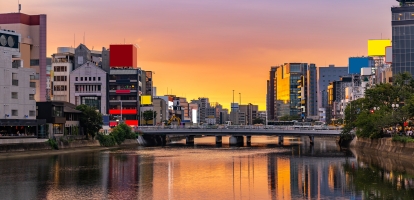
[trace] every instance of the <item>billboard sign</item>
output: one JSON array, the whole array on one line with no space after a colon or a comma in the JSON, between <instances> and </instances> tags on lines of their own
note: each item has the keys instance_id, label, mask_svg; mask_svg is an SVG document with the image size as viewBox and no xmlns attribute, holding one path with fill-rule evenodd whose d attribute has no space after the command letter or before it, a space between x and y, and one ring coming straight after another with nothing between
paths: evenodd
<instances>
[{"instance_id":1,"label":"billboard sign","mask_svg":"<svg viewBox=\"0 0 414 200\"><path fill-rule=\"evenodd\" d=\"M152 105L152 96L150 95L142 95L141 97L140 95L141 101L141 105Z\"/></svg>"},{"instance_id":2,"label":"billboard sign","mask_svg":"<svg viewBox=\"0 0 414 200\"><path fill-rule=\"evenodd\" d=\"M392 50L392 46L387 46L385 50L385 62L389 64L392 63L393 59Z\"/></svg>"},{"instance_id":3,"label":"billboard sign","mask_svg":"<svg viewBox=\"0 0 414 200\"><path fill-rule=\"evenodd\" d=\"M380 39L382 40L368 40L368 56L385 56L385 53L386 47L391 46L391 40L384 40Z\"/></svg>"}]
</instances>

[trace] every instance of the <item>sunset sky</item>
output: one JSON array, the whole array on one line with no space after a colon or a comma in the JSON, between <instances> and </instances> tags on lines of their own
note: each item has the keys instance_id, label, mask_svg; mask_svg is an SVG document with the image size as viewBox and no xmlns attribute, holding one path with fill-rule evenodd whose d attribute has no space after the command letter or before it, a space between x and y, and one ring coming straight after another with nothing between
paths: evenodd
<instances>
[{"instance_id":1,"label":"sunset sky","mask_svg":"<svg viewBox=\"0 0 414 200\"><path fill-rule=\"evenodd\" d=\"M85 43L90 49L99 50L112 44L127 43L139 44L138 64L142 69L155 71L154 84L157 88L157 95L163 95L168 93L186 97L188 101L200 97L209 97L211 102L218 102L228 109L232 100L232 91L235 90L235 98L238 103L241 92L242 104L250 103L258 104L260 110L266 110L266 87L270 66L278 65L288 62L306 62L324 66L331 64L338 66L346 66L350 56L361 56L367 54L367 39L391 39L391 14L390 7L398 3L394 0L349 0L345 1L331 0L284 0L197 0L73 0L69 1L57 0L20 0L23 14L47 14L48 26L47 55L53 54L58 46L74 46L74 35L76 35L75 46L83 42L83 36L85 32ZM17 12L17 0L3 0L0 7L0 13Z\"/></svg>"}]
</instances>

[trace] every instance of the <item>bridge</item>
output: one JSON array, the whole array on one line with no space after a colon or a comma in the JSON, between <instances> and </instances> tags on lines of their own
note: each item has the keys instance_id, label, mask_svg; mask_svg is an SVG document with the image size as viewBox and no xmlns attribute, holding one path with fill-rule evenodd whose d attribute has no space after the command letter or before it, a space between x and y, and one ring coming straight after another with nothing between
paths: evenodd
<instances>
[{"instance_id":1,"label":"bridge","mask_svg":"<svg viewBox=\"0 0 414 200\"><path fill-rule=\"evenodd\" d=\"M246 143L250 145L252 136L278 136L279 144L283 144L283 136L297 137L306 136L310 137L310 143L313 144L315 136L325 136L336 137L340 135L341 129L319 129L316 127L303 127L281 126L268 126L264 127L248 126L230 126L226 128L193 127L179 127L181 126L163 127L153 126L145 127L141 126L136 129L143 132L147 136L161 137L162 144L166 144L166 136L185 136L187 145L194 144L194 136L216 136L216 144L222 144L222 136L230 136L229 141L230 146L244 143L244 136L246 139Z\"/></svg>"}]
</instances>

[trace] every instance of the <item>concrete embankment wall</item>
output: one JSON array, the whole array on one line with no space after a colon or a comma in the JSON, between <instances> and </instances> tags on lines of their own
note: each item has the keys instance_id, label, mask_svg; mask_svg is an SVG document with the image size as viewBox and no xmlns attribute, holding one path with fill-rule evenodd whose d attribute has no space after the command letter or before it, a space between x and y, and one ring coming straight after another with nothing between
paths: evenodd
<instances>
[{"instance_id":1,"label":"concrete embankment wall","mask_svg":"<svg viewBox=\"0 0 414 200\"><path fill-rule=\"evenodd\" d=\"M18 143L0 144L0 153L11 152L35 151L38 150L50 150L52 149L45 139L44 141L40 141L29 143ZM75 141L67 142L63 142L59 141L58 144L59 149L69 149L73 148L92 147L100 147L99 141L97 140L73 140ZM136 139L126 139L122 145L121 146L135 145L139 145ZM116 146L114 147L118 147L120 146Z\"/></svg>"},{"instance_id":2,"label":"concrete embankment wall","mask_svg":"<svg viewBox=\"0 0 414 200\"><path fill-rule=\"evenodd\" d=\"M356 138L351 142L350 147L356 148L357 149L365 153L370 153L375 152L383 156L389 156L395 158L407 159L412 160L414 157L414 143L393 142L391 138L370 139L364 138Z\"/></svg>"}]
</instances>

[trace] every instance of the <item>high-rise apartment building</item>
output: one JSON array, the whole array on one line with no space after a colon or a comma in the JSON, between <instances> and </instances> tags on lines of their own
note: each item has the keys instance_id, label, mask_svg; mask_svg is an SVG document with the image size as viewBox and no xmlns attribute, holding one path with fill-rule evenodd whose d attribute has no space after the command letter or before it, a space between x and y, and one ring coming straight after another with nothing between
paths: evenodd
<instances>
[{"instance_id":1,"label":"high-rise apartment building","mask_svg":"<svg viewBox=\"0 0 414 200\"><path fill-rule=\"evenodd\" d=\"M277 93L276 89L277 78L276 73L277 67L271 67L271 69L269 73L269 79L267 82L267 92L266 99L267 97L266 104L267 115L269 119L270 120L275 120L276 112L275 114L276 93Z\"/></svg>"},{"instance_id":2,"label":"high-rise apartment building","mask_svg":"<svg viewBox=\"0 0 414 200\"><path fill-rule=\"evenodd\" d=\"M20 133L29 134L29 130L33 135L38 131L32 128L37 127L38 123L36 120L36 103L35 101L36 85L34 81L36 73L34 69L23 68L22 65L23 61L21 55L20 48L21 35L13 31L0 30L0 89L2 97L0 100L0 131L8 135Z\"/></svg>"},{"instance_id":3,"label":"high-rise apartment building","mask_svg":"<svg viewBox=\"0 0 414 200\"><path fill-rule=\"evenodd\" d=\"M317 118L318 113L317 100L317 69L315 65L316 64L309 64L304 71L304 75L302 75L300 80L298 82L298 88L300 88L301 97L300 95L301 102L300 104L302 113L301 116L303 118L310 118L312 117Z\"/></svg>"},{"instance_id":4,"label":"high-rise apartment building","mask_svg":"<svg viewBox=\"0 0 414 200\"><path fill-rule=\"evenodd\" d=\"M400 3L400 7L391 7L392 17L392 60L392 74L394 75L405 72L408 72L414 75L414 14L414 1L410 0L396 0Z\"/></svg>"},{"instance_id":5,"label":"high-rise apartment building","mask_svg":"<svg viewBox=\"0 0 414 200\"><path fill-rule=\"evenodd\" d=\"M35 77L30 81L36 83L36 92L34 97L36 101L45 101L47 96L47 91L46 86L47 82L46 77L46 52L47 42L46 38L47 32L47 18L45 14L37 15L29 15L21 13L9 13L5 14L0 14L0 29L5 29L12 30L21 35L20 47L21 59L23 63L23 67L27 68L31 68L35 70Z\"/></svg>"}]
</instances>

